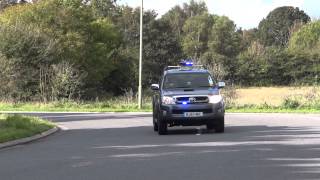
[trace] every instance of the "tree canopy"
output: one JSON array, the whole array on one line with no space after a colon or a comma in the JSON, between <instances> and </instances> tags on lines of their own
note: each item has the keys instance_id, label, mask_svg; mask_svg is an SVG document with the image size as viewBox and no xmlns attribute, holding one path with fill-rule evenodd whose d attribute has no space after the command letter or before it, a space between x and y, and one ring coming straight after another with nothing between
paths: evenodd
<instances>
[{"instance_id":1,"label":"tree canopy","mask_svg":"<svg viewBox=\"0 0 320 180\"><path fill-rule=\"evenodd\" d=\"M93 100L137 91L139 58L139 33L140 9L118 5L116 0L43 0L30 3L19 3L8 1L1 1L0 22L0 98L12 100L30 100L43 101L67 99ZM191 58L200 63L204 64L213 75L216 80L222 80L238 85L249 86L303 84L312 84L318 82L320 69L320 25L319 21L310 22L310 17L298 8L290 7L280 7L274 10L264 19L260 23L258 28L244 30L240 28L228 17L209 13L205 3L192 0L188 3L174 7L160 18L155 11L149 10L144 12L143 87L148 88L150 84L158 82L164 67L171 65L177 65L181 59Z\"/></svg>"},{"instance_id":2,"label":"tree canopy","mask_svg":"<svg viewBox=\"0 0 320 180\"><path fill-rule=\"evenodd\" d=\"M312 50L320 52L320 21L318 20L319 21L312 22L304 26L298 31L293 34L291 40L290 38L289 47L292 50L301 50L308 51Z\"/></svg>"},{"instance_id":3,"label":"tree canopy","mask_svg":"<svg viewBox=\"0 0 320 180\"><path fill-rule=\"evenodd\" d=\"M304 24L310 21L310 17L303 11L302 12L299 8L295 8L290 6L283 6L285 7L281 7L277 8L269 13L267 17L260 22L259 27L259 37L262 43L267 46L275 45L278 46L286 47L290 38L292 31L293 26L297 24Z\"/></svg>"}]
</instances>

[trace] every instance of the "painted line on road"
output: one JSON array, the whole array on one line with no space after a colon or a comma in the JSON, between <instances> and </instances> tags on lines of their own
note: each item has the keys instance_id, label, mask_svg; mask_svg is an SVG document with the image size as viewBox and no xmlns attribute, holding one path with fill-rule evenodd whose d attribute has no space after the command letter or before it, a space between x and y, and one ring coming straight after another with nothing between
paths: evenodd
<instances>
[{"instance_id":1,"label":"painted line on road","mask_svg":"<svg viewBox=\"0 0 320 180\"><path fill-rule=\"evenodd\" d=\"M69 128L61 125L57 125L61 130L65 131L69 130Z\"/></svg>"}]
</instances>

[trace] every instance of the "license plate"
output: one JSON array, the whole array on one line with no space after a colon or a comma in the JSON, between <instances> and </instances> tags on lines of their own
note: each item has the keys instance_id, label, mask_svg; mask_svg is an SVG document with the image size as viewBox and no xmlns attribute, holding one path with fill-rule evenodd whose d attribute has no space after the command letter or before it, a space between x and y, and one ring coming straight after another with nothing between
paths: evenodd
<instances>
[{"instance_id":1,"label":"license plate","mask_svg":"<svg viewBox=\"0 0 320 180\"><path fill-rule=\"evenodd\" d=\"M184 117L202 117L203 116L203 112L185 112L184 115Z\"/></svg>"}]
</instances>

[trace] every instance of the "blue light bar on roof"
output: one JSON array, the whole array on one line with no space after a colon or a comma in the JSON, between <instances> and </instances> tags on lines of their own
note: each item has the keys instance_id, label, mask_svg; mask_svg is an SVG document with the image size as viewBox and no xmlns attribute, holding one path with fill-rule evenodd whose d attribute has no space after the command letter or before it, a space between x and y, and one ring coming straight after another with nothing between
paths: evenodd
<instances>
[{"instance_id":1,"label":"blue light bar on roof","mask_svg":"<svg viewBox=\"0 0 320 180\"><path fill-rule=\"evenodd\" d=\"M183 66L192 66L195 64L190 60L184 60L180 62L180 65Z\"/></svg>"}]
</instances>

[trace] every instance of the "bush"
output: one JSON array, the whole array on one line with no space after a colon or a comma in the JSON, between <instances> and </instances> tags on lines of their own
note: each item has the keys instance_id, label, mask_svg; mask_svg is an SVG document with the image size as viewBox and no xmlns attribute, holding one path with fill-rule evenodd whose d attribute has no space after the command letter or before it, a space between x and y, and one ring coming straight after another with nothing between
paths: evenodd
<instances>
[{"instance_id":1,"label":"bush","mask_svg":"<svg viewBox=\"0 0 320 180\"><path fill-rule=\"evenodd\" d=\"M301 106L301 101L300 103L297 99L290 97L286 97L288 98L285 98L282 104L282 108L283 107L287 109L295 109Z\"/></svg>"}]
</instances>

